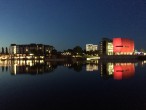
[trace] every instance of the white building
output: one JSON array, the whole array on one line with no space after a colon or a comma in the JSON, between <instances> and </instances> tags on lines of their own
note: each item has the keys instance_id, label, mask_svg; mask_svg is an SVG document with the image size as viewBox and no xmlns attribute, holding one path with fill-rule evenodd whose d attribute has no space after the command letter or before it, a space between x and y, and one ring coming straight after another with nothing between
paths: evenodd
<instances>
[{"instance_id":1,"label":"white building","mask_svg":"<svg viewBox=\"0 0 146 110\"><path fill-rule=\"evenodd\" d=\"M86 44L86 51L94 51L98 50L98 45L88 44Z\"/></svg>"},{"instance_id":2,"label":"white building","mask_svg":"<svg viewBox=\"0 0 146 110\"><path fill-rule=\"evenodd\" d=\"M107 43L106 47L107 45L106 50L106 54L109 55L113 55L113 43L111 42L107 42Z\"/></svg>"}]
</instances>

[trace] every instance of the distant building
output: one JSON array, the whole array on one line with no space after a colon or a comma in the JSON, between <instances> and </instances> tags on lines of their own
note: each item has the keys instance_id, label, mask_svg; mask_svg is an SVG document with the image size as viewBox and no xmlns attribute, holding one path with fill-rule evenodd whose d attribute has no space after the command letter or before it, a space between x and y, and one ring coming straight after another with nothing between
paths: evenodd
<instances>
[{"instance_id":1,"label":"distant building","mask_svg":"<svg viewBox=\"0 0 146 110\"><path fill-rule=\"evenodd\" d=\"M124 38L113 38L113 51L115 55L132 55L134 51L134 41L132 39Z\"/></svg>"},{"instance_id":2,"label":"distant building","mask_svg":"<svg viewBox=\"0 0 146 110\"><path fill-rule=\"evenodd\" d=\"M86 44L86 51L94 51L98 50L98 45L88 44Z\"/></svg>"},{"instance_id":3,"label":"distant building","mask_svg":"<svg viewBox=\"0 0 146 110\"><path fill-rule=\"evenodd\" d=\"M113 55L113 44L112 40L107 38L103 38L101 42L100 43L100 55Z\"/></svg>"},{"instance_id":4,"label":"distant building","mask_svg":"<svg viewBox=\"0 0 146 110\"><path fill-rule=\"evenodd\" d=\"M20 58L28 58L28 59L33 57L37 59L37 57L40 58L49 57L52 52L52 51L54 48L53 46L40 44L29 44L23 45L11 44L9 50L9 52L12 58L17 58L15 59Z\"/></svg>"}]
</instances>

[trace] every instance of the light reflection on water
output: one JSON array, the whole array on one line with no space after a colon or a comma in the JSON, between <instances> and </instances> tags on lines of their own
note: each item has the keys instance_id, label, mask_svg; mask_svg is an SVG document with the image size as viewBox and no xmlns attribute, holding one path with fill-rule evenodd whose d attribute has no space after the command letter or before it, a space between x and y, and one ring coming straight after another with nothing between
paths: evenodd
<instances>
[{"instance_id":1,"label":"light reflection on water","mask_svg":"<svg viewBox=\"0 0 146 110\"><path fill-rule=\"evenodd\" d=\"M46 62L43 60L8 60L4 61L0 61L0 67L3 73L5 71L10 73L11 75L26 74L30 74L35 75L40 74L53 72L58 66L62 66L66 68L72 69L76 72L81 72L85 67L85 71L88 72L94 72L96 71L101 74L99 75L104 78L111 78L111 77L116 80L119 80L131 78L134 76L135 72L135 67L138 66L143 67L146 62L146 61L132 62L104 62L100 61L100 63L97 59L97 61L85 62Z\"/></svg>"},{"instance_id":2,"label":"light reflection on water","mask_svg":"<svg viewBox=\"0 0 146 110\"><path fill-rule=\"evenodd\" d=\"M146 82L146 70L145 61L131 62L104 62L100 61L84 62L46 62L42 60L41 61L37 60L35 61L30 60L26 61L0 61L0 65L1 73L5 73L0 75L0 86L1 90L0 95L0 106L2 110L9 109L35 109L47 109L52 108L54 109L62 107L66 107L66 105L69 105L76 109L76 108L80 108L85 107L92 109L92 107L97 109L102 107L107 109L110 107L112 108L116 106L131 109L137 109L146 107L146 90L145 86Z\"/></svg>"}]
</instances>

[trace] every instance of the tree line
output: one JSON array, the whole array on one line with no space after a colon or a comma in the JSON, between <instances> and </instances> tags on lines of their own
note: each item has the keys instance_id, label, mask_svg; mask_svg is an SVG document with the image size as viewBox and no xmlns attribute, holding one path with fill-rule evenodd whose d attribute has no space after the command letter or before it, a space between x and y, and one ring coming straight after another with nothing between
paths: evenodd
<instances>
[{"instance_id":1,"label":"tree line","mask_svg":"<svg viewBox=\"0 0 146 110\"><path fill-rule=\"evenodd\" d=\"M8 48L6 47L7 48L2 47L1 52L1 54L10 54L8 52Z\"/></svg>"},{"instance_id":2,"label":"tree line","mask_svg":"<svg viewBox=\"0 0 146 110\"><path fill-rule=\"evenodd\" d=\"M83 48L79 46L75 46L73 49L68 49L63 51L65 52L69 52L73 54L74 55L78 55L76 54L81 55L86 54L90 55L99 54L99 50L93 51L88 51L88 53L85 49L81 49Z\"/></svg>"}]
</instances>

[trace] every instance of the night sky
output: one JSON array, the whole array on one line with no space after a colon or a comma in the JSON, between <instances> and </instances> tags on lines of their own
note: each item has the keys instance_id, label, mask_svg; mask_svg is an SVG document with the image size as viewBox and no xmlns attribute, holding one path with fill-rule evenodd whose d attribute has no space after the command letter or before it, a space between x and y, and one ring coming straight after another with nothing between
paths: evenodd
<instances>
[{"instance_id":1,"label":"night sky","mask_svg":"<svg viewBox=\"0 0 146 110\"><path fill-rule=\"evenodd\" d=\"M58 50L62 50L75 47L76 45L80 45L81 47L85 48L86 43L100 44L99 43L103 37L112 38L116 37L131 38L135 41L135 45L136 49L142 48L146 49L146 0L0 0L0 47L4 47L8 46L13 43L19 44L40 43L52 45Z\"/></svg>"}]
</instances>

